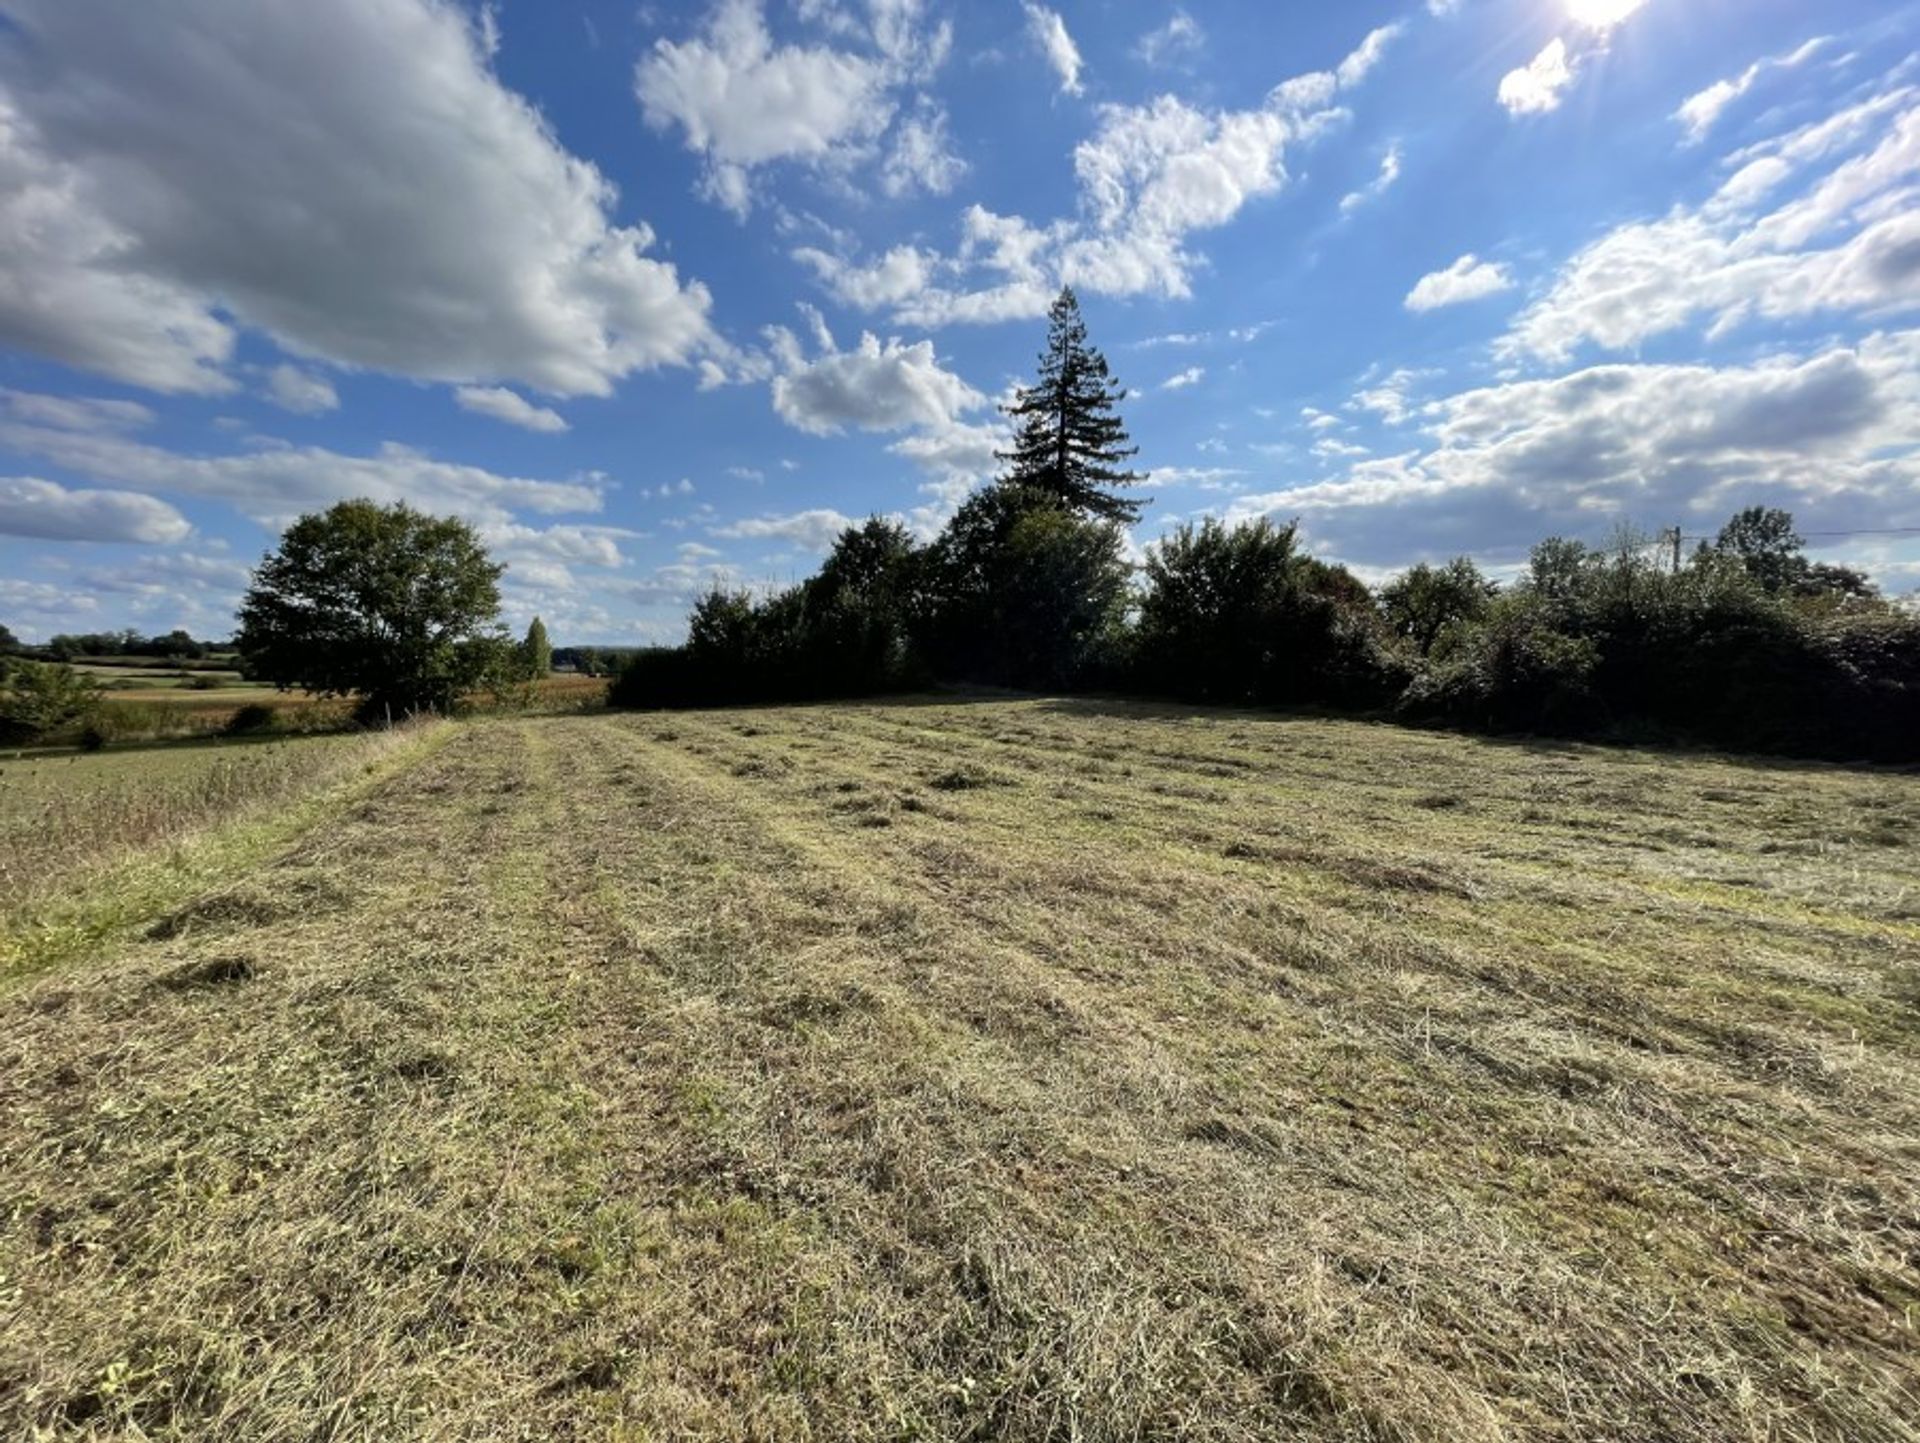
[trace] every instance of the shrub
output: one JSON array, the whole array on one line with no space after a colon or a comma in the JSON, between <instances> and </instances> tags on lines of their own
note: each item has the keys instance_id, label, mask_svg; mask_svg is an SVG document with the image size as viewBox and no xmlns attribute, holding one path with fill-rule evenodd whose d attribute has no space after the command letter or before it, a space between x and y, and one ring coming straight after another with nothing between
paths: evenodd
<instances>
[{"instance_id":1,"label":"shrub","mask_svg":"<svg viewBox=\"0 0 1920 1443\"><path fill-rule=\"evenodd\" d=\"M1550 609L1531 596L1521 595L1496 601L1482 624L1462 639L1448 660L1415 678L1398 705L1402 716L1482 730L1576 733L1597 729L1605 715L1592 681L1600 659L1592 641L1554 629Z\"/></svg>"},{"instance_id":2,"label":"shrub","mask_svg":"<svg viewBox=\"0 0 1920 1443\"><path fill-rule=\"evenodd\" d=\"M64 664L9 661L0 677L0 744L22 744L41 740L97 716L103 697L99 683Z\"/></svg>"},{"instance_id":3,"label":"shrub","mask_svg":"<svg viewBox=\"0 0 1920 1443\"><path fill-rule=\"evenodd\" d=\"M1080 516L1042 489L997 482L968 497L926 557L915 628L920 651L935 673L945 678L1044 689L1070 688L1095 682L1111 666L1126 624L1131 576L1118 526Z\"/></svg>"},{"instance_id":4,"label":"shrub","mask_svg":"<svg viewBox=\"0 0 1920 1443\"><path fill-rule=\"evenodd\" d=\"M1145 687L1197 700L1233 703L1327 702L1369 707L1389 702L1405 680L1405 669L1385 654L1367 590L1349 573L1298 552L1296 525L1277 526L1264 518L1230 528L1214 519L1176 529L1149 553L1137 641L1137 677Z\"/></svg>"},{"instance_id":5,"label":"shrub","mask_svg":"<svg viewBox=\"0 0 1920 1443\"><path fill-rule=\"evenodd\" d=\"M260 703L249 703L238 708L223 728L224 734L235 737L257 735L274 729L276 718L275 709Z\"/></svg>"}]
</instances>

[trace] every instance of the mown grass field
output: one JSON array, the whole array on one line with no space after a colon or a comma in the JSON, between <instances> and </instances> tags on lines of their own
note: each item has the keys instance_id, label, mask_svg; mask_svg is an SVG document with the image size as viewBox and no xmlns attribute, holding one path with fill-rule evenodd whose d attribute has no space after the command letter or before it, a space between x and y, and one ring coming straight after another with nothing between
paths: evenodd
<instances>
[{"instance_id":1,"label":"mown grass field","mask_svg":"<svg viewBox=\"0 0 1920 1443\"><path fill-rule=\"evenodd\" d=\"M122 870L47 882L73 914L115 917L86 949L18 967L0 999L0 1436L204 1439L1917 1439L1920 1419L1920 777L1480 740L1367 725L1085 702L987 701L472 721L413 732L315 788L278 829L199 834L130 910L112 901Z\"/></svg>"}]
</instances>

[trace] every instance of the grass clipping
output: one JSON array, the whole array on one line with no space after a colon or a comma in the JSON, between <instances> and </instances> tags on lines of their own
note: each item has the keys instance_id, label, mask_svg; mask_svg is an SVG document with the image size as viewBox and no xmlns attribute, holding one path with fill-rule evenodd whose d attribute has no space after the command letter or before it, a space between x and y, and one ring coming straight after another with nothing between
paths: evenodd
<instances>
[{"instance_id":1,"label":"grass clipping","mask_svg":"<svg viewBox=\"0 0 1920 1443\"><path fill-rule=\"evenodd\" d=\"M147 1438L1915 1440L1920 1285L1919 780L1906 776L1472 740L1360 725L1047 701L479 722L109 956L43 976L0 1004L0 1435Z\"/></svg>"}]
</instances>

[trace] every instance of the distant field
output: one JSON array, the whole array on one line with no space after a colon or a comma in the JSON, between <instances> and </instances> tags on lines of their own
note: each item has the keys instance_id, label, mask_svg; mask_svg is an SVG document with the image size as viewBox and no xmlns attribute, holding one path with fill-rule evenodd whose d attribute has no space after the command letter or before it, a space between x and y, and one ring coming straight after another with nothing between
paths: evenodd
<instances>
[{"instance_id":1,"label":"distant field","mask_svg":"<svg viewBox=\"0 0 1920 1443\"><path fill-rule=\"evenodd\" d=\"M115 912L116 872L62 894L70 917L120 916L93 947L0 988L0 1340L0 1437L480 1439L1920 1440L1920 776L1469 739L1379 726L1087 702L980 701L634 716L490 718L438 728L311 780L284 836L185 848L234 847L218 877ZM110 752L91 780L111 789L142 775Z\"/></svg>"}]
</instances>

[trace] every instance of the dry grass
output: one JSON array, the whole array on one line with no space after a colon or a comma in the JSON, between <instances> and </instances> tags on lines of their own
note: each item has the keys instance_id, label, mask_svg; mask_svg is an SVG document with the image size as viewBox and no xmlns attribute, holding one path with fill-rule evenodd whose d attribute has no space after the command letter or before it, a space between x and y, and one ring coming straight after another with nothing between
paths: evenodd
<instances>
[{"instance_id":1,"label":"dry grass","mask_svg":"<svg viewBox=\"0 0 1920 1443\"><path fill-rule=\"evenodd\" d=\"M1037 701L476 722L198 898L146 917L102 952L0 996L0 1433L8 1436L287 1439L1920 1439L1920 1409L1920 780L1907 776L1504 744L1366 726Z\"/></svg>"},{"instance_id":2,"label":"dry grass","mask_svg":"<svg viewBox=\"0 0 1920 1443\"><path fill-rule=\"evenodd\" d=\"M90 753L31 754L0 762L0 977L31 963L48 951L47 930L89 910L88 882L110 895L127 881L110 877L115 868L133 860L144 873L180 860L180 850L211 828L233 825L364 772L410 739L401 733L382 733L174 744ZM65 951L70 938L54 943L52 951Z\"/></svg>"}]
</instances>

